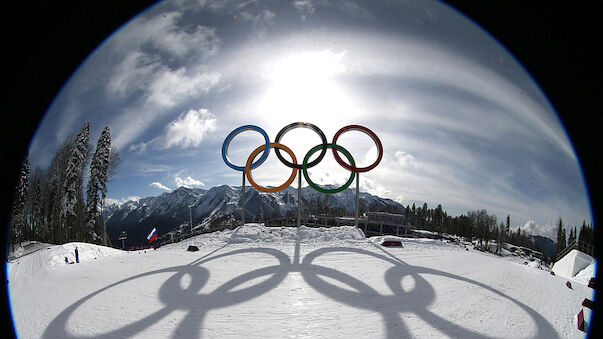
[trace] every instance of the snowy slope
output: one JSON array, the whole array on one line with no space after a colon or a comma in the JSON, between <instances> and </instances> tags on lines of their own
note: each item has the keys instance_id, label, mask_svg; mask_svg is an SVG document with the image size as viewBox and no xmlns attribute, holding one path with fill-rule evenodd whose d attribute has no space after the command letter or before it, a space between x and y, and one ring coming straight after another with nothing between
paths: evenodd
<instances>
[{"instance_id":1,"label":"snowy slope","mask_svg":"<svg viewBox=\"0 0 603 339\"><path fill-rule=\"evenodd\" d=\"M310 337L314 338L485 337L503 337L582 338L585 334L576 329L575 318L583 298L593 298L591 288L575 283L572 290L565 286L566 279L532 267L479 252L452 243L429 239L403 239L403 248L387 248L376 245L377 239L365 239L355 227L325 228L267 228L254 223L233 230L206 234L153 250L134 252L99 251L98 246L77 244L83 259L81 264L59 264L54 258L70 251L73 245L68 244L22 257L9 264L9 288L15 322L22 338L116 337L159 338L173 337L254 338ZM29 279L39 268L44 268L45 275ZM199 246L199 252L185 251L189 245Z\"/></svg>"},{"instance_id":2,"label":"snowy slope","mask_svg":"<svg viewBox=\"0 0 603 339\"><path fill-rule=\"evenodd\" d=\"M66 265L65 256L71 264L75 262L75 248L78 248L80 263L89 262L102 258L127 254L126 252L112 248L86 243L74 242L61 245L53 245L40 243L36 243L38 248L30 254L22 256L12 261L7 265L9 281L13 280L17 282L29 281L37 279L42 279L55 269L62 268Z\"/></svg>"}]
</instances>

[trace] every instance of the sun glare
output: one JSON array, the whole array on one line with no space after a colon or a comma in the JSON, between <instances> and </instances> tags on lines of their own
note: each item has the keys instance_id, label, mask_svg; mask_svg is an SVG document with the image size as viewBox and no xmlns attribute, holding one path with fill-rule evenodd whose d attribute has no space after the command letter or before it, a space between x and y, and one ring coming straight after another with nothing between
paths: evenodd
<instances>
[{"instance_id":1,"label":"sun glare","mask_svg":"<svg viewBox=\"0 0 603 339\"><path fill-rule=\"evenodd\" d=\"M266 72L269 85L267 90L259 102L259 112L269 120L282 126L295 121L306 121L315 124L324 130L328 126L334 128L349 119L356 113L351 99L337 81L337 77L345 73L346 69L343 63L346 52L335 53L331 49L318 52L305 52L293 53L269 62L266 66Z\"/></svg>"}]
</instances>

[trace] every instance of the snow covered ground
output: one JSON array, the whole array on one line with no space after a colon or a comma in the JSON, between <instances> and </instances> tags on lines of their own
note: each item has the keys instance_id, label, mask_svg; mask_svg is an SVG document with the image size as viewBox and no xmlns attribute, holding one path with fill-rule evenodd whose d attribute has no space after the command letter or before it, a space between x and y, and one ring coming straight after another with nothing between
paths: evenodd
<instances>
[{"instance_id":1,"label":"snow covered ground","mask_svg":"<svg viewBox=\"0 0 603 339\"><path fill-rule=\"evenodd\" d=\"M21 338L82 338L93 337L116 338L178 338L305 337L318 338L485 337L503 337L580 338L585 336L576 328L576 316L585 297L594 299L593 290L574 279L571 289L565 286L567 280L536 267L466 248L462 245L431 239L402 239L403 247L381 247L378 238L365 239L361 231L353 227L315 228L267 228L254 223L234 230L201 235L154 250L128 252L82 243L72 243L58 246L42 244L41 249L20 257L8 264L10 298L17 331ZM66 264L64 258L72 259L75 246L80 250L80 264ZM189 245L199 246L199 252L185 251ZM577 275L593 275L592 266L590 273L585 270ZM587 319L591 314L584 308Z\"/></svg>"}]
</instances>

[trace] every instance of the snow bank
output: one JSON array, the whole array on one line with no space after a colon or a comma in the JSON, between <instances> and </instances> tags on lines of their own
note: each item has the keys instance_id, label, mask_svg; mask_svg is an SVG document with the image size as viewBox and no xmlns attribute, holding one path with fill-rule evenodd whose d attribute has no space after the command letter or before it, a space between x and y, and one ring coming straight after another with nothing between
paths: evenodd
<instances>
[{"instance_id":1,"label":"snow bank","mask_svg":"<svg viewBox=\"0 0 603 339\"><path fill-rule=\"evenodd\" d=\"M579 272L588 266L594 259L594 258L584 253L574 249L567 254L553 265L552 270L555 274L567 278L572 278Z\"/></svg>"},{"instance_id":2,"label":"snow bank","mask_svg":"<svg viewBox=\"0 0 603 339\"><path fill-rule=\"evenodd\" d=\"M18 247L13 248L13 250L8 253L8 260L11 261L23 256L37 251L44 248L53 245L34 241L26 241L21 243Z\"/></svg>"},{"instance_id":3,"label":"snow bank","mask_svg":"<svg viewBox=\"0 0 603 339\"><path fill-rule=\"evenodd\" d=\"M593 260L588 266L575 275L572 279L572 280L585 285L588 285L588 281L592 278L595 277L597 264L596 260Z\"/></svg>"},{"instance_id":4,"label":"snow bank","mask_svg":"<svg viewBox=\"0 0 603 339\"><path fill-rule=\"evenodd\" d=\"M402 243L407 240L406 239L401 237L395 236L374 236L369 238L369 241L375 244L379 245L386 241L391 241L396 242L398 241Z\"/></svg>"},{"instance_id":5,"label":"snow bank","mask_svg":"<svg viewBox=\"0 0 603 339\"><path fill-rule=\"evenodd\" d=\"M124 251L108 247L86 243L76 242L59 245L49 245L45 244L36 251L18 258L8 263L7 268L10 275L13 279L34 279L59 266L67 265L65 256L71 264L75 262L75 248L78 248L80 264L105 257L127 254Z\"/></svg>"},{"instance_id":6,"label":"snow bank","mask_svg":"<svg viewBox=\"0 0 603 339\"><path fill-rule=\"evenodd\" d=\"M197 235L172 244L166 244L159 249L182 248L188 248L188 246L192 245L200 247L209 247L222 246L228 243L233 230L227 230L218 231Z\"/></svg>"},{"instance_id":7,"label":"snow bank","mask_svg":"<svg viewBox=\"0 0 603 339\"><path fill-rule=\"evenodd\" d=\"M314 228L305 226L295 227L269 227L259 224L246 224L239 227L231 234L229 242L234 243L261 242L295 242L299 241L304 243L313 242L350 241L363 241L366 239L364 235L360 230L353 226L345 226L325 228L325 227Z\"/></svg>"},{"instance_id":8,"label":"snow bank","mask_svg":"<svg viewBox=\"0 0 603 339\"><path fill-rule=\"evenodd\" d=\"M533 268L540 268L540 264L539 262L535 260L535 261L530 262L526 265Z\"/></svg>"}]
</instances>

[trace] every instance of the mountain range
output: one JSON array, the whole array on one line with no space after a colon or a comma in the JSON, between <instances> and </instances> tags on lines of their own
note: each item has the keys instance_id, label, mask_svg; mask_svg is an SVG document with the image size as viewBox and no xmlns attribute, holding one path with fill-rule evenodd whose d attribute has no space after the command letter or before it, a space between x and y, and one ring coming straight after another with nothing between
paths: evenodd
<instances>
[{"instance_id":1,"label":"mountain range","mask_svg":"<svg viewBox=\"0 0 603 339\"><path fill-rule=\"evenodd\" d=\"M106 222L108 237L113 244L119 244L118 237L122 231L126 231L127 235L126 247L148 244L146 237L154 227L160 237L169 233L190 232L191 222L195 231L212 230L218 225L241 219L241 186L223 185L207 189L181 187L171 192L164 193L158 196L129 201L125 203L108 205L104 210L108 218ZM254 221L279 218L297 215L297 188L290 187L275 193L258 192L254 187L246 187L246 221ZM355 208L355 190L348 189L338 193L328 195L328 205L332 215L340 215L353 216ZM303 187L302 192L303 215L320 214L327 202L325 194L318 192L310 187ZM396 201L361 192L360 197L361 208L365 209L369 206L375 206L382 210L388 207L400 213L404 213L404 207ZM556 250L556 243L547 237L530 235L534 242L538 244L545 256L553 257Z\"/></svg>"},{"instance_id":2,"label":"mountain range","mask_svg":"<svg viewBox=\"0 0 603 339\"><path fill-rule=\"evenodd\" d=\"M120 232L127 231L127 246L137 246L147 243L146 236L154 227L160 236L172 232L190 232L191 220L194 230L212 230L217 224L230 221L234 218L241 220L241 186L221 185L208 190L202 189L181 187L171 192L124 203L108 205L105 210L108 217L106 223L107 233L112 243L118 244ZM273 219L297 215L297 206L298 193L296 188L290 187L275 193L258 192L254 187L245 187L245 215L246 221ZM349 189L327 196L309 187L304 187L301 192L304 215L317 214L327 205L332 214L353 216L355 208L355 190ZM373 206L383 209L388 208L403 212L405 207L395 201L361 192L359 197L361 208Z\"/></svg>"}]
</instances>

